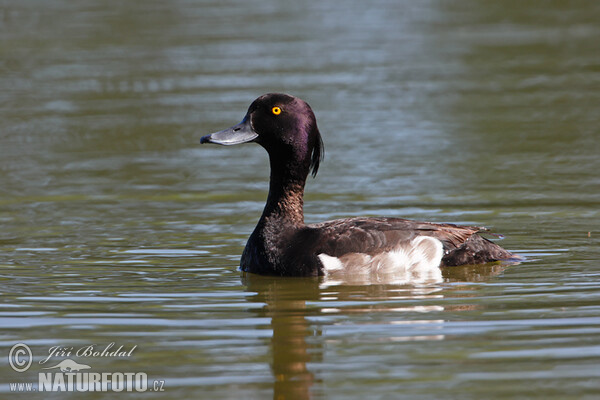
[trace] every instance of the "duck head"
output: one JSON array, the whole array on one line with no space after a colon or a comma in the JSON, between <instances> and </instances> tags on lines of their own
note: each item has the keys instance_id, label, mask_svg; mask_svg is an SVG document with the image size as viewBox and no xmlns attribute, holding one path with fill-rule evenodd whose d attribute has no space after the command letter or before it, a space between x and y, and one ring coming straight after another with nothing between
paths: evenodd
<instances>
[{"instance_id":1,"label":"duck head","mask_svg":"<svg viewBox=\"0 0 600 400\"><path fill-rule=\"evenodd\" d=\"M222 131L210 134L202 137L199 143L213 143L223 145L232 145L250 142L256 142L268 151L270 157L272 174L278 171L305 179L309 172L316 176L323 153L323 145L314 114L309 105L304 101L291 95L276 93L270 93L259 97L250 106L243 120L238 124Z\"/></svg>"}]
</instances>

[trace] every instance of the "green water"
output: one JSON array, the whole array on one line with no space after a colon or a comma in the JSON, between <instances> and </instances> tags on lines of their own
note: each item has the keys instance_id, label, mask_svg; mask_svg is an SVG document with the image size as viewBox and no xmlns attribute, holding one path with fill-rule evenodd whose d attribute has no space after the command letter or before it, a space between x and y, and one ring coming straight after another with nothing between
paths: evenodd
<instances>
[{"instance_id":1,"label":"green water","mask_svg":"<svg viewBox=\"0 0 600 400\"><path fill-rule=\"evenodd\" d=\"M403 399L590 399L600 397L600 2L352 1L166 1L122 2L42 0L0 3L0 393L2 398ZM268 165L265 152L256 145L225 148L198 145L201 135L238 123L253 98L270 91L286 91L307 100L315 110L327 152L318 177L308 181L305 210L307 223L348 216L389 216L487 226L505 235L502 245L529 259L516 266L459 267L444 271L444 282L428 285L330 285L315 279L287 279L242 275L237 269L240 253L262 210L267 191ZM164 380L164 393L10 393L10 382L36 382L50 347L105 347L112 342L127 349L137 345L131 357L69 357L96 372L144 371L151 380ZM11 369L7 355L17 342L28 344L34 356L31 368L22 374Z\"/></svg>"}]
</instances>

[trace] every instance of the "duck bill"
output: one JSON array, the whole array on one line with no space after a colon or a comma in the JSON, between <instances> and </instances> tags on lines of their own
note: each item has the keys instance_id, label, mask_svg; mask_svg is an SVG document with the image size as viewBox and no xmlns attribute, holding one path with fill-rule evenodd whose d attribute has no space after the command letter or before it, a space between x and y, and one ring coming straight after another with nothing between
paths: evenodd
<instances>
[{"instance_id":1,"label":"duck bill","mask_svg":"<svg viewBox=\"0 0 600 400\"><path fill-rule=\"evenodd\" d=\"M250 142L257 138L258 134L254 132L249 121L249 117L245 117L243 121L232 127L219 132L214 133L204 136L200 140L200 144L211 143L223 145L233 145Z\"/></svg>"}]
</instances>

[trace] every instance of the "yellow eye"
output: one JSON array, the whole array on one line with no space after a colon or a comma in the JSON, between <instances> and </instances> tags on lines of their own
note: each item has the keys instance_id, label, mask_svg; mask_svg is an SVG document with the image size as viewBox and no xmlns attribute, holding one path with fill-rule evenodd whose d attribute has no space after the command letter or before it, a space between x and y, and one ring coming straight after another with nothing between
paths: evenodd
<instances>
[{"instance_id":1,"label":"yellow eye","mask_svg":"<svg viewBox=\"0 0 600 400\"><path fill-rule=\"evenodd\" d=\"M281 112L282 111L281 108L276 106L272 108L272 113L275 115L279 115Z\"/></svg>"}]
</instances>

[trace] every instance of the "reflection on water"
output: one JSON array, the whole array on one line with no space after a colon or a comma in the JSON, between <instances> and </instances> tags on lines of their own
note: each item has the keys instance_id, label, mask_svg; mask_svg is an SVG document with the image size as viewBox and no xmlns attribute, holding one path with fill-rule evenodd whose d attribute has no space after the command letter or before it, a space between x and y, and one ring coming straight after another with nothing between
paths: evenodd
<instances>
[{"instance_id":1,"label":"reflection on water","mask_svg":"<svg viewBox=\"0 0 600 400\"><path fill-rule=\"evenodd\" d=\"M443 285L416 286L390 283L380 284L373 282L367 285L346 283L340 286L328 284L327 278L302 278L286 279L243 273L242 280L246 290L253 295L247 298L251 303L264 304L264 307L252 309L258 318L269 318L272 331L270 342L270 364L273 377L273 399L309 399L314 390L313 386L317 378L310 367L324 362L327 356L328 344L339 343L348 336L374 335L378 343L389 342L441 341L445 339L443 319L411 318L407 316L448 311L463 311L478 308L473 305L446 305ZM499 274L505 268L500 265L470 266L447 270L447 279L461 282L482 281ZM366 315L370 318L357 324L348 325L348 319L356 315ZM369 320L379 313L384 313L386 318ZM390 332L384 336L381 332Z\"/></svg>"},{"instance_id":2,"label":"reflection on water","mask_svg":"<svg viewBox=\"0 0 600 400\"><path fill-rule=\"evenodd\" d=\"M307 363L316 362L322 357L322 350L314 346L309 349L306 339L318 333L313 331L306 318L307 302L316 301L319 297L318 287L316 279L284 280L250 274L244 274L243 280L248 291L254 292L253 301L265 303L265 308L256 311L262 316L270 317L272 333L270 352L272 357L270 363L274 379L273 388L273 399L309 399L311 387L314 380L314 375L307 367Z\"/></svg>"},{"instance_id":3,"label":"reflection on water","mask_svg":"<svg viewBox=\"0 0 600 400\"><path fill-rule=\"evenodd\" d=\"M439 267L435 266L427 269L417 268L404 268L405 265L400 264L390 259L385 260L384 254L384 261L375 261L380 267L389 269L386 271L380 271L363 268L360 264L356 269L356 264L348 269L343 269L336 271L330 271L325 276L321 285L323 287L327 287L341 285L362 285L385 284L408 285L422 285L438 283L442 282L442 272ZM384 264L389 262L389 265ZM373 261L369 260L369 263Z\"/></svg>"},{"instance_id":4,"label":"reflection on water","mask_svg":"<svg viewBox=\"0 0 600 400\"><path fill-rule=\"evenodd\" d=\"M390 398L510 398L577 399L598 397L600 326L599 242L600 210L599 69L600 3L463 2L372 1L314 2L231 0L218 2L181 0L107 3L90 0L6 1L0 7L0 346L4 356L15 342L27 342L39 358L52 346L138 345L133 360L77 360L100 371L146 371L150 377L165 380L165 392L151 395L157 398ZM528 258L526 264L447 268L436 281L407 286L388 281L280 279L242 275L237 269L242 249L262 210L267 193L268 161L263 149L253 145L207 151L198 145L199 136L240 120L253 98L270 91L285 91L307 100L315 110L327 153L317 178L308 181L305 209L307 223L352 216L386 216L487 226L506 236L501 245ZM0 392L8 398L8 382L35 381L38 370L16 374L3 355L0 359ZM29 393L28 398L65 397L61 394ZM90 398L112 398L111 394L93 393Z\"/></svg>"}]
</instances>

